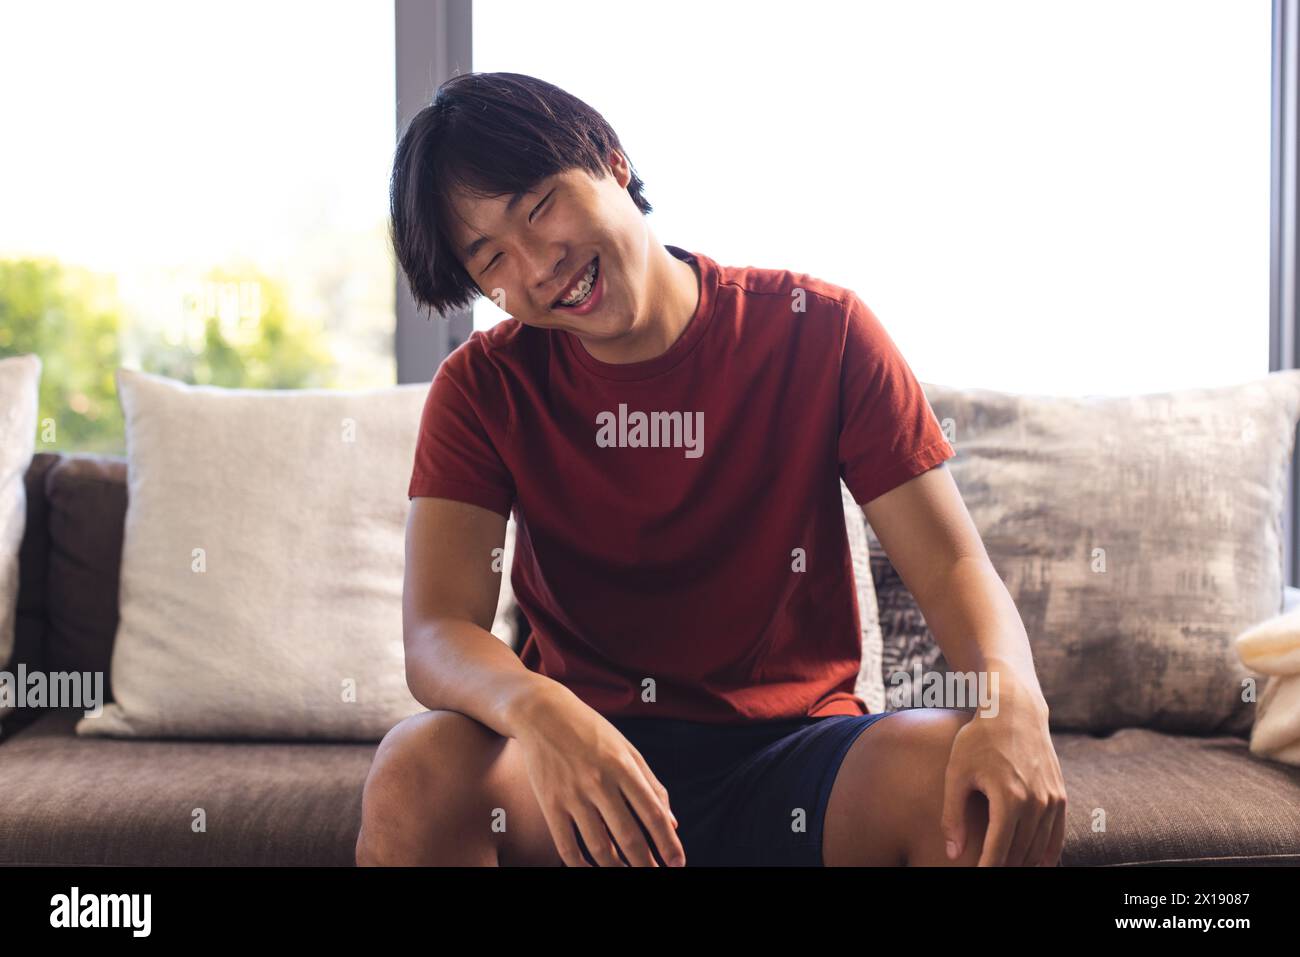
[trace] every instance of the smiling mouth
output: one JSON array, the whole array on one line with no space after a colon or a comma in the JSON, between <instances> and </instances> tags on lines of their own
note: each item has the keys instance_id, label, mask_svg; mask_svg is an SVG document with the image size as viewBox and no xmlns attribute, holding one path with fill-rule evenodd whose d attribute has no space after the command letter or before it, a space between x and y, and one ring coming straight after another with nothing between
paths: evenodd
<instances>
[{"instance_id":1,"label":"smiling mouth","mask_svg":"<svg viewBox=\"0 0 1300 957\"><path fill-rule=\"evenodd\" d=\"M577 308L585 304L590 298L595 289L597 280L599 276L599 256L597 255L588 265L583 277L576 287L577 293L574 298L560 297L552 305L552 309L562 309Z\"/></svg>"}]
</instances>

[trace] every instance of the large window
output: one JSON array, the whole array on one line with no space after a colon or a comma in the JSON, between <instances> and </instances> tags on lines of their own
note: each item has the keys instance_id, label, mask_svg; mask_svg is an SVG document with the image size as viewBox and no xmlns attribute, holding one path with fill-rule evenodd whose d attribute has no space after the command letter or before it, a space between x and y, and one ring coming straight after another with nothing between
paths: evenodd
<instances>
[{"instance_id":1,"label":"large window","mask_svg":"<svg viewBox=\"0 0 1300 957\"><path fill-rule=\"evenodd\" d=\"M946 384L1056 393L1121 393L1236 381L1268 371L1270 3L1175 0L842 2L671 2L639 4L483 2L473 5L473 69L527 72L563 86L602 110L619 131L656 207L649 222L660 239L730 262L801 270L854 289L880 316L922 379ZM394 381L394 268L386 234L388 177L394 141L394 9L388 2L50 2L5 5L0 15L0 101L7 137L0 155L0 355L36 351L44 361L41 416L57 422L55 449L124 451L112 370L123 364L199 383L267 388L380 386ZM480 299L473 320L480 329L505 315ZM573 23L582 23L582 51L571 52ZM430 65L439 39L429 30Z\"/></svg>"},{"instance_id":2,"label":"large window","mask_svg":"<svg viewBox=\"0 0 1300 957\"><path fill-rule=\"evenodd\" d=\"M55 419L56 440L40 449L125 451L112 372L122 364L200 384L270 388L379 386L394 383L394 268L386 234L387 180L394 143L394 8L383 2L77 2L6 3L0 15L0 99L5 141L0 154L0 355L35 352L44 360L40 417Z\"/></svg>"},{"instance_id":3,"label":"large window","mask_svg":"<svg viewBox=\"0 0 1300 957\"><path fill-rule=\"evenodd\" d=\"M794 269L852 288L880 317L922 380L1025 392L1110 394L1216 384L1267 374L1269 352L1270 6L1268 0L1201 2L1182 0L840 2L665 2L627 5L558 0L544 4L475 3L473 69L529 73L564 87L602 111L620 134L656 208L649 221L660 241L704 252L721 262ZM480 329L505 316L487 300L474 307Z\"/></svg>"}]
</instances>

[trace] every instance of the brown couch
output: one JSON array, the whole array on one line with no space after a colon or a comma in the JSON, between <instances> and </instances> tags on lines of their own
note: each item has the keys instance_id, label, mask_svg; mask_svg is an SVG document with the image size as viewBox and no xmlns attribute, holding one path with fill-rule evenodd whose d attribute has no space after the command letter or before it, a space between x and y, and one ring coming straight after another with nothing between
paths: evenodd
<instances>
[{"instance_id":1,"label":"brown couch","mask_svg":"<svg viewBox=\"0 0 1300 957\"><path fill-rule=\"evenodd\" d=\"M352 865L363 788L376 743L125 740L77 737L72 730L81 711L24 709L0 722L0 865L269 865ZM1264 762L1249 755L1246 740L1234 737L1193 738L1129 728L1104 738L1075 733L1053 734L1068 786L1069 818L1063 865L1200 864L1292 864L1300 862L1300 768ZM126 503L126 459L85 454L37 453L27 474L28 522L22 547L16 652L9 670L104 671L106 700L112 700L109 667L117 617L117 586ZM206 831L191 830L195 807L206 811ZM1105 832L1093 831L1098 809L1105 812Z\"/></svg>"}]
</instances>

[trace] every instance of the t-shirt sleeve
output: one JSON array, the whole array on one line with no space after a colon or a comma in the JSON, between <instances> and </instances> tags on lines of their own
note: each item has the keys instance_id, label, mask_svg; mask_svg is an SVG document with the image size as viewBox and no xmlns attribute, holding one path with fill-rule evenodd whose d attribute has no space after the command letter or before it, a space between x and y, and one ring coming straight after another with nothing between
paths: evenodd
<instances>
[{"instance_id":1,"label":"t-shirt sleeve","mask_svg":"<svg viewBox=\"0 0 1300 957\"><path fill-rule=\"evenodd\" d=\"M846 331L840 369L840 414L838 450L840 473L856 502L863 505L955 455L918 380L880 321L856 294L850 293L846 306Z\"/></svg>"},{"instance_id":2,"label":"t-shirt sleeve","mask_svg":"<svg viewBox=\"0 0 1300 957\"><path fill-rule=\"evenodd\" d=\"M492 441L474 404L461 386L443 366L433 378L423 409L408 497L426 496L456 500L489 509L509 518L516 492L512 477Z\"/></svg>"}]
</instances>

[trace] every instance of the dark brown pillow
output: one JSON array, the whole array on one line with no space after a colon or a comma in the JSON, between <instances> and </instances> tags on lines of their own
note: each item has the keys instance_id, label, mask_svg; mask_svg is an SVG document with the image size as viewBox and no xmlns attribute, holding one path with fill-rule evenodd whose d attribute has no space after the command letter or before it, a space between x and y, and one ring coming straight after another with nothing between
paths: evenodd
<instances>
[{"instance_id":1,"label":"dark brown pillow","mask_svg":"<svg viewBox=\"0 0 1300 957\"><path fill-rule=\"evenodd\" d=\"M50 628L45 645L47 667L53 671L103 671L105 703L113 700L109 671L118 619L118 589L125 514L127 506L127 462L125 456L81 453L62 456L47 473L45 487L49 541L48 590Z\"/></svg>"}]
</instances>

